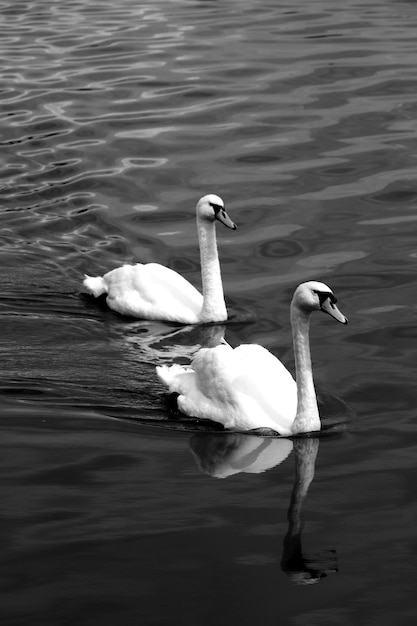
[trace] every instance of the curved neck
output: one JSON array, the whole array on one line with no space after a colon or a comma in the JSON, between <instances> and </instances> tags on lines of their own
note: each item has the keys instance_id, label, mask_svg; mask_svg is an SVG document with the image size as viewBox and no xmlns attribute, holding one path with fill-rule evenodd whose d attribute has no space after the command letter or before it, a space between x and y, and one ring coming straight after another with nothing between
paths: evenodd
<instances>
[{"instance_id":1,"label":"curved neck","mask_svg":"<svg viewBox=\"0 0 417 626\"><path fill-rule=\"evenodd\" d=\"M314 384L312 370L309 337L309 321L310 315L296 306L291 305L291 320L295 361L297 392L297 409L296 416L291 428L292 433L309 432L320 430L321 426Z\"/></svg>"},{"instance_id":2,"label":"curved neck","mask_svg":"<svg viewBox=\"0 0 417 626\"><path fill-rule=\"evenodd\" d=\"M227 319L227 312L224 298L218 254L217 249L215 226L214 222L203 221L197 218L197 227L200 250L201 272L202 279L203 305L199 317L201 322L223 321Z\"/></svg>"}]
</instances>

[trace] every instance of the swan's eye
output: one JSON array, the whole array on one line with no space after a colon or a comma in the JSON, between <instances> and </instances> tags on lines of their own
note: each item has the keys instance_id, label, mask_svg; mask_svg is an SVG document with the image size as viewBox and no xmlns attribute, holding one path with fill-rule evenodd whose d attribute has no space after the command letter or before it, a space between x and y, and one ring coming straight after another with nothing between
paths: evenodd
<instances>
[{"instance_id":1,"label":"swan's eye","mask_svg":"<svg viewBox=\"0 0 417 626\"><path fill-rule=\"evenodd\" d=\"M320 304L320 308L322 306L324 302L328 299L329 300L331 304L336 304L337 300L333 293L330 292L326 292L314 291L318 296Z\"/></svg>"},{"instance_id":2,"label":"swan's eye","mask_svg":"<svg viewBox=\"0 0 417 626\"><path fill-rule=\"evenodd\" d=\"M213 203L209 203L210 205L213 209L216 216L217 216L220 211L222 215L224 217L226 217L225 211L223 206Z\"/></svg>"}]
</instances>

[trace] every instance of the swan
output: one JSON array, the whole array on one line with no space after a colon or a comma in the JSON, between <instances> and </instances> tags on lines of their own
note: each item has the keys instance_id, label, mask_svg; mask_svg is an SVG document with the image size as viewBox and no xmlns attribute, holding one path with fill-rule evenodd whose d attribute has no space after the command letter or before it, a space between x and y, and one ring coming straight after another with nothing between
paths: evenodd
<instances>
[{"instance_id":1,"label":"swan","mask_svg":"<svg viewBox=\"0 0 417 626\"><path fill-rule=\"evenodd\" d=\"M224 297L216 242L215 225L216 220L233 230L237 228L225 211L223 199L214 194L208 194L199 199L196 206L196 218L200 253L203 296L188 280L172 269L156 263L125 265L110 271L101 277L93 277L85 275L83 285L87 292L96 297L107 293L106 302L110 308L121 314L149 320L160 320L189 324L226 321L227 313Z\"/></svg>"},{"instance_id":2,"label":"swan","mask_svg":"<svg viewBox=\"0 0 417 626\"><path fill-rule=\"evenodd\" d=\"M178 394L177 401L178 409L189 416L208 419L221 423L228 430L241 432L266 430L285 436L321 430L321 425L313 379L309 340L309 330L310 314L314 311L323 311L342 323L347 324L347 319L336 306L336 299L331 289L321 282L311 281L300 284L295 290L290 309L297 384L285 366L264 347L254 344L242 345L234 349L226 343L212 348L202 348L196 354L189 368L178 364L157 366L156 371L159 378L168 387L169 391Z\"/></svg>"}]
</instances>

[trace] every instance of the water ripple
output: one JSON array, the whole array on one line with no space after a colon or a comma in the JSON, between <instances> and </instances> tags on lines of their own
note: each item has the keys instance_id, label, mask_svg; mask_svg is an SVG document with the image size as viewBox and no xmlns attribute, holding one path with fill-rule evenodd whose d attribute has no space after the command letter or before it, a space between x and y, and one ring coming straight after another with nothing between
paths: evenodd
<instances>
[{"instance_id":1,"label":"water ripple","mask_svg":"<svg viewBox=\"0 0 417 626\"><path fill-rule=\"evenodd\" d=\"M271 546L271 529L278 519L281 542L293 475L288 463L266 474L240 474L215 486L187 461L185 434L147 431L143 424L169 424L162 388L155 377L154 363L189 358L202 342L201 328L187 329L120 318L104 305L79 294L83 272L98 274L124 262L153 261L168 264L201 287L194 207L201 194L219 192L239 230L217 229L222 272L230 318L224 331L230 344L259 341L294 368L288 307L296 283L313 277L329 282L350 322L346 328L318 315L311 336L316 384L350 403L359 416L343 438L320 446L319 479L314 482L314 522L307 537L315 551L323 537L343 555L343 576L332 576L331 587L337 605L325 601L326 578L305 594L286 584L278 614L285 623L375 623L383 614L390 623L411 622L415 583L415 452L410 438L416 429L416 206L417 62L415 2L404 0L328 0L215 2L208 0L119 0L116 4L99 0L0 0L0 272L2 463L5 495L2 519L5 623L129 623L139 614L149 623L166 623L184 589L190 590L184 624L207 622L207 563L224 563L228 580L257 582L250 591L276 589L280 555ZM254 601L247 584L237 603L216 592L211 611L228 623L277 623L275 603ZM297 525L293 534L294 567L314 567L317 555L304 559ZM176 428L190 428L190 422L177 422Z\"/></svg>"},{"instance_id":2,"label":"water ripple","mask_svg":"<svg viewBox=\"0 0 417 626\"><path fill-rule=\"evenodd\" d=\"M14 3L0 2L1 108L0 120L2 156L0 179L1 253L8 261L37 258L37 262L61 264L77 286L83 271L103 271L123 262L136 260L165 262L180 267L197 286L200 280L194 220L194 201L207 190L221 193L239 229L233 236L218 229L223 276L228 297L258 313L269 333L276 327L275 308L270 306L270 291L277 290L277 308L285 312L291 286L302 279L321 277L350 286L353 279L369 288L363 267L378 286L380 278L392 284L403 275L401 263L412 263L413 243L409 233L416 190L416 63L415 36L416 16L411 4L350 0L342 6L328 0L293 5L249 2L222 4L184 0L149 4L124 0L114 7L99 0L58 3L43 0ZM396 242L387 241L382 259L373 234L395 228Z\"/></svg>"}]
</instances>

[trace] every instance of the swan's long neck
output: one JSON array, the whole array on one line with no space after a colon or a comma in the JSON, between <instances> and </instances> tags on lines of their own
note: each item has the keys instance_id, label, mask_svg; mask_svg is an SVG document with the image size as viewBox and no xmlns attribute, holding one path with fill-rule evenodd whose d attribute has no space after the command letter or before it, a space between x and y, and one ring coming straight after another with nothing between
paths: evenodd
<instances>
[{"instance_id":1,"label":"swan's long neck","mask_svg":"<svg viewBox=\"0 0 417 626\"><path fill-rule=\"evenodd\" d=\"M312 372L312 366L310 350L309 333L309 322L310 314L293 305L291 308L291 321L293 336L297 390L297 409L296 416L291 429L294 434L302 432L310 432L320 430L321 426Z\"/></svg>"},{"instance_id":2,"label":"swan's long neck","mask_svg":"<svg viewBox=\"0 0 417 626\"><path fill-rule=\"evenodd\" d=\"M224 297L217 247L215 228L214 222L208 222L197 219L197 226L200 252L203 298L203 306L199 317L201 322L225 321L227 318L227 312Z\"/></svg>"}]
</instances>

